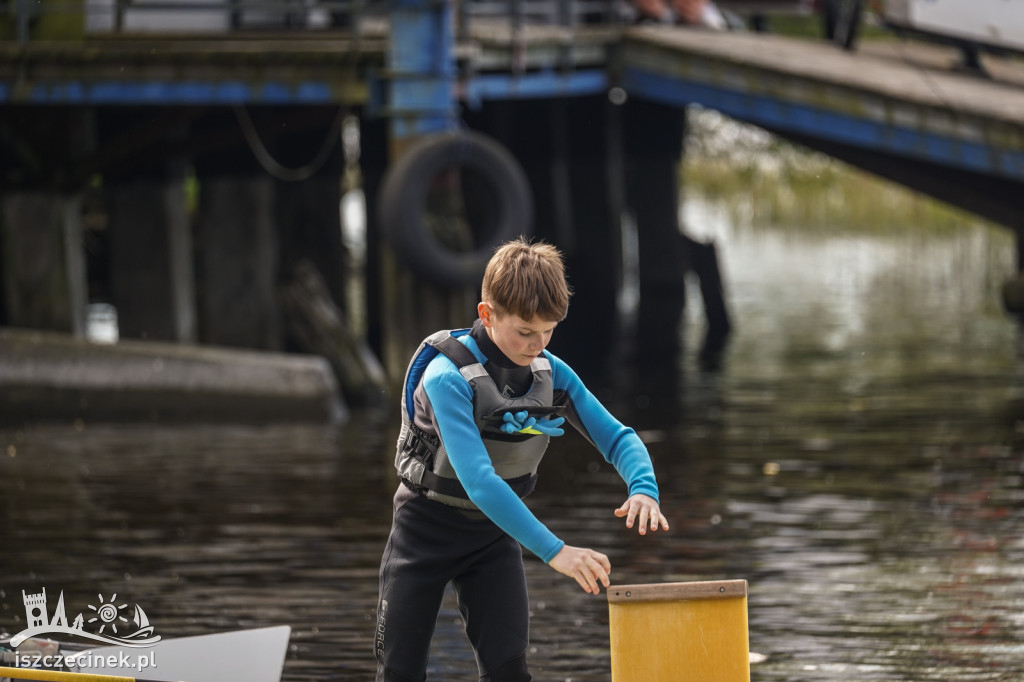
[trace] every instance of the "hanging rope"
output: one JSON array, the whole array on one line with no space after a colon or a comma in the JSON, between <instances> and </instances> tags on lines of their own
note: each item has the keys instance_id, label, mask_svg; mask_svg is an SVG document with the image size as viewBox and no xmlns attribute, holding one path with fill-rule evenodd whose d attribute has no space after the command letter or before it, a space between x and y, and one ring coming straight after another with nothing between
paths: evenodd
<instances>
[{"instance_id":1,"label":"hanging rope","mask_svg":"<svg viewBox=\"0 0 1024 682\"><path fill-rule=\"evenodd\" d=\"M323 167L332 153L336 141L340 139L342 124L345 114L344 108L340 108L337 115L333 121L321 146L314 157L308 164L295 168L289 168L279 163L270 153L262 141L245 105L237 105L233 108L247 143L254 156L267 173L279 180L287 182L296 182L305 180L311 177Z\"/></svg>"}]
</instances>

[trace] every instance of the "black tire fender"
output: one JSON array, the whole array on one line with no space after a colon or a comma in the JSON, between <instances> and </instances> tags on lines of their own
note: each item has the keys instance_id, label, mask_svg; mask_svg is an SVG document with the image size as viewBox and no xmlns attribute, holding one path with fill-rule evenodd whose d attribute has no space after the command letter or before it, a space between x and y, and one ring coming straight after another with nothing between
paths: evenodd
<instances>
[{"instance_id":1,"label":"black tire fender","mask_svg":"<svg viewBox=\"0 0 1024 682\"><path fill-rule=\"evenodd\" d=\"M532 231L533 202L528 180L519 163L505 147L489 136L473 131L432 134L413 143L386 172L377 199L378 226L400 262L425 279L449 288L478 283L494 250L503 243L520 235L529 236ZM426 220L427 193L434 180L443 170L458 166L477 175L486 185L495 204L487 207L493 218L484 225L473 225L474 245L471 250L457 251L444 244L433 234Z\"/></svg>"}]
</instances>

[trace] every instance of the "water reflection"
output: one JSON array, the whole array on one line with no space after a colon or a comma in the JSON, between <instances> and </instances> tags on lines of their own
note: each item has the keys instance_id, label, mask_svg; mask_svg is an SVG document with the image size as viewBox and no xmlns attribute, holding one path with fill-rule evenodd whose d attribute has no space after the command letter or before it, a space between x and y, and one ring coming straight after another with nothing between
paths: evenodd
<instances>
[{"instance_id":1,"label":"water reflection","mask_svg":"<svg viewBox=\"0 0 1024 682\"><path fill-rule=\"evenodd\" d=\"M643 392L641 377L585 377L622 417L639 428L655 459L673 532L642 538L625 532L611 514L623 495L619 479L579 437L570 434L554 442L531 506L568 541L608 551L618 583L734 578L750 580L750 647L768 658L753 668L754 680L1007 680L1024 678L1024 462L1021 439L1024 424L1018 331L998 307L997 286L1009 269L1010 237L978 225L936 235L907 229L870 236L815 238L775 229L736 229L710 206L691 201L688 218L718 242L736 330L721 374L702 374L691 349L680 369L683 382L670 396ZM144 605L159 633L174 636L284 623L294 627L285 680L369 680L377 565L390 520L392 415L369 414L341 428L68 424L0 432L0 626L14 632L24 626L20 590L43 587L82 599L110 591ZM533 613L533 666L537 680L609 680L607 605L528 557ZM448 599L439 619L431 678L471 679L475 672L453 601ZM689 345L701 336L698 298L687 313Z\"/></svg>"}]
</instances>

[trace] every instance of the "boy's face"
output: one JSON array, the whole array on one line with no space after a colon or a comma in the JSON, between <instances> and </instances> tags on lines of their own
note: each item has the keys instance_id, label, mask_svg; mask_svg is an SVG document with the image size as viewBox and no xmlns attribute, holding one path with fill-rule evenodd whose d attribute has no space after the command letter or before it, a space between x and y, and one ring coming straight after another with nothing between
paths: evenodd
<instances>
[{"instance_id":1,"label":"boy's face","mask_svg":"<svg viewBox=\"0 0 1024 682\"><path fill-rule=\"evenodd\" d=\"M482 302L478 304L478 314L490 338L509 359L520 366L528 366L546 347L558 322L536 319L524 320L518 316L510 313L498 315L490 303Z\"/></svg>"}]
</instances>

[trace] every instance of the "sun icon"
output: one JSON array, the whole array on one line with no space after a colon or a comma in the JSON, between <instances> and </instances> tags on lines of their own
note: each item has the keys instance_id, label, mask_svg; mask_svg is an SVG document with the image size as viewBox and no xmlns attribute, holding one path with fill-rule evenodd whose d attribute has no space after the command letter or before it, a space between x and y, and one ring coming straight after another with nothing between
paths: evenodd
<instances>
[{"instance_id":1,"label":"sun icon","mask_svg":"<svg viewBox=\"0 0 1024 682\"><path fill-rule=\"evenodd\" d=\"M88 608L96 612L97 616L88 620L90 624L98 621L102 622L99 629L99 634L103 634L105 626L110 625L114 633L117 633L117 621L128 623L127 619L119 614L120 610L126 608L127 604L123 604L119 606L115 606L116 592L111 598L109 602L105 603L102 594L98 595L100 604L99 607L88 605Z\"/></svg>"}]
</instances>

